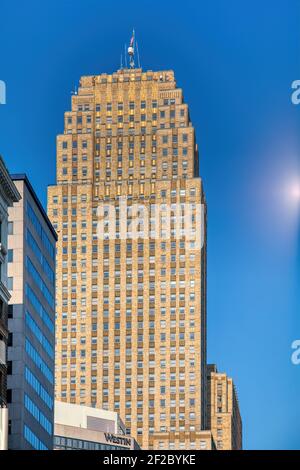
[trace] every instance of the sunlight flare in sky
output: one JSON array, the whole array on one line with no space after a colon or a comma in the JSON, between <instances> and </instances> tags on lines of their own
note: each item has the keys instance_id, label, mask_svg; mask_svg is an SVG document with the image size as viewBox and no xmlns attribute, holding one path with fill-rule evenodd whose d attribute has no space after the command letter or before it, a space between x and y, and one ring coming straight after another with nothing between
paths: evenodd
<instances>
[{"instance_id":1,"label":"sunlight flare in sky","mask_svg":"<svg viewBox=\"0 0 300 470\"><path fill-rule=\"evenodd\" d=\"M287 194L289 198L291 203L296 204L298 205L300 201L300 182L298 181L294 181L296 182L292 182L287 189Z\"/></svg>"}]
</instances>

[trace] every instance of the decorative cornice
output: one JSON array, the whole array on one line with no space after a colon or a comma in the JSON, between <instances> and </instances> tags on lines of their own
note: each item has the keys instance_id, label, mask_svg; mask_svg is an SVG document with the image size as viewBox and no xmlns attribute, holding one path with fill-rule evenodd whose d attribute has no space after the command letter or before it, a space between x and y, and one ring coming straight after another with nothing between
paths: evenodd
<instances>
[{"instance_id":1,"label":"decorative cornice","mask_svg":"<svg viewBox=\"0 0 300 470\"><path fill-rule=\"evenodd\" d=\"M7 202L9 206L12 206L14 202L18 202L21 198L21 197L18 191L9 174L1 155L0 156L0 190L2 195Z\"/></svg>"}]
</instances>

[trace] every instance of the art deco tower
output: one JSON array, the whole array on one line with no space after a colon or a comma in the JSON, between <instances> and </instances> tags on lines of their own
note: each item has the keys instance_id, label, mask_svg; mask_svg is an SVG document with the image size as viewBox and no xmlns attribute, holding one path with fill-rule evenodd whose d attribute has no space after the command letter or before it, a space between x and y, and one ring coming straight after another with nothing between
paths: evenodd
<instances>
[{"instance_id":1,"label":"art deco tower","mask_svg":"<svg viewBox=\"0 0 300 470\"><path fill-rule=\"evenodd\" d=\"M176 84L173 71L144 71L139 68L125 68L114 73L81 77L78 93L73 95L71 110L65 113L65 132L57 137L57 184L48 190L48 214L59 235L57 261L56 399L118 411L132 437L136 437L142 448L199 448L204 446L201 432L206 426L206 254L205 202L202 183L198 173L198 155L194 129L190 119L188 105L184 102L182 90ZM146 233L148 227L138 227L139 237L130 234L131 210L136 203L150 211L149 226L153 223L152 207L159 205L160 228ZM116 211L116 236L99 236L99 205L107 212L113 206ZM177 222L184 223L186 206L191 208L191 233L195 236L202 232L203 243L196 242L183 230L176 230ZM125 200L128 207L127 238L120 235L124 214L121 207ZM199 206L203 208L201 220L195 215ZM166 230L164 224L169 216L170 224ZM181 216L175 211L182 208Z\"/></svg>"}]
</instances>

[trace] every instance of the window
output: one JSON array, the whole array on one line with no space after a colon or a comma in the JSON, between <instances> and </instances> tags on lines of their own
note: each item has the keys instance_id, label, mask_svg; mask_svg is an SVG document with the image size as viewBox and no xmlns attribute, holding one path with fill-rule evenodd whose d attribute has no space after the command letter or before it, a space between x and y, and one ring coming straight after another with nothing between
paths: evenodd
<instances>
[{"instance_id":1,"label":"window","mask_svg":"<svg viewBox=\"0 0 300 470\"><path fill-rule=\"evenodd\" d=\"M13 277L8 277L7 280L7 287L9 291L12 291L13 289Z\"/></svg>"},{"instance_id":2,"label":"window","mask_svg":"<svg viewBox=\"0 0 300 470\"><path fill-rule=\"evenodd\" d=\"M29 218L37 233L41 239L44 246L53 260L55 259L55 249L54 245L53 245L42 227L42 226L32 207L28 202L27 205L27 214Z\"/></svg>"},{"instance_id":3,"label":"window","mask_svg":"<svg viewBox=\"0 0 300 470\"><path fill-rule=\"evenodd\" d=\"M13 234L14 224L13 222L8 222L8 235L12 235Z\"/></svg>"},{"instance_id":4,"label":"window","mask_svg":"<svg viewBox=\"0 0 300 470\"><path fill-rule=\"evenodd\" d=\"M13 318L13 305L8 305L8 318Z\"/></svg>"},{"instance_id":5,"label":"window","mask_svg":"<svg viewBox=\"0 0 300 470\"><path fill-rule=\"evenodd\" d=\"M54 273L46 259L43 255L35 239L29 230L27 228L26 237L28 244L32 250L35 254L43 270L47 276L53 286L54 284Z\"/></svg>"},{"instance_id":6,"label":"window","mask_svg":"<svg viewBox=\"0 0 300 470\"><path fill-rule=\"evenodd\" d=\"M36 419L49 435L52 435L52 425L51 423L41 411L36 404L32 401L30 397L25 393L24 398L25 407L30 414Z\"/></svg>"},{"instance_id":7,"label":"window","mask_svg":"<svg viewBox=\"0 0 300 470\"><path fill-rule=\"evenodd\" d=\"M45 389L34 374L31 371L26 365L25 367L25 378L28 383L35 391L44 402L50 410L53 410L53 399Z\"/></svg>"},{"instance_id":8,"label":"window","mask_svg":"<svg viewBox=\"0 0 300 470\"><path fill-rule=\"evenodd\" d=\"M54 382L54 378L52 372L47 365L43 360L37 351L32 345L30 341L26 338L25 341L25 348L26 352L31 358L36 365L41 371L51 384L55 383Z\"/></svg>"},{"instance_id":9,"label":"window","mask_svg":"<svg viewBox=\"0 0 300 470\"><path fill-rule=\"evenodd\" d=\"M35 294L31 288L27 283L26 286L26 295L29 301L33 306L37 313L38 313L45 324L49 329L53 334L54 332L54 324L49 315L41 303L38 299Z\"/></svg>"},{"instance_id":10,"label":"window","mask_svg":"<svg viewBox=\"0 0 300 470\"><path fill-rule=\"evenodd\" d=\"M13 262L13 255L14 253L12 249L9 249L7 255L7 260L9 263Z\"/></svg>"},{"instance_id":11,"label":"window","mask_svg":"<svg viewBox=\"0 0 300 470\"><path fill-rule=\"evenodd\" d=\"M44 296L47 301L52 308L53 310L55 306L55 301L53 296L44 282L40 275L36 269L28 256L26 258L26 266L29 273L32 277Z\"/></svg>"},{"instance_id":12,"label":"window","mask_svg":"<svg viewBox=\"0 0 300 470\"><path fill-rule=\"evenodd\" d=\"M26 311L25 316L26 324L35 336L42 346L50 358L54 359L54 350L52 346L49 342L48 340L42 332L33 318L28 311Z\"/></svg>"}]
</instances>

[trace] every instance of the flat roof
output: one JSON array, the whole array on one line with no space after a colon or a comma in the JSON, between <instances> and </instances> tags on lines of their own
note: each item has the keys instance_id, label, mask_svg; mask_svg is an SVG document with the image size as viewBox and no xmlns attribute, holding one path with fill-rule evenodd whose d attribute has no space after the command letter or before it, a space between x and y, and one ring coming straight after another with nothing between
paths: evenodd
<instances>
[{"instance_id":1,"label":"flat roof","mask_svg":"<svg viewBox=\"0 0 300 470\"><path fill-rule=\"evenodd\" d=\"M40 211L48 227L56 241L58 240L58 236L51 223L44 208L36 194L26 174L11 174L11 179L14 181L24 181L29 191Z\"/></svg>"}]
</instances>

